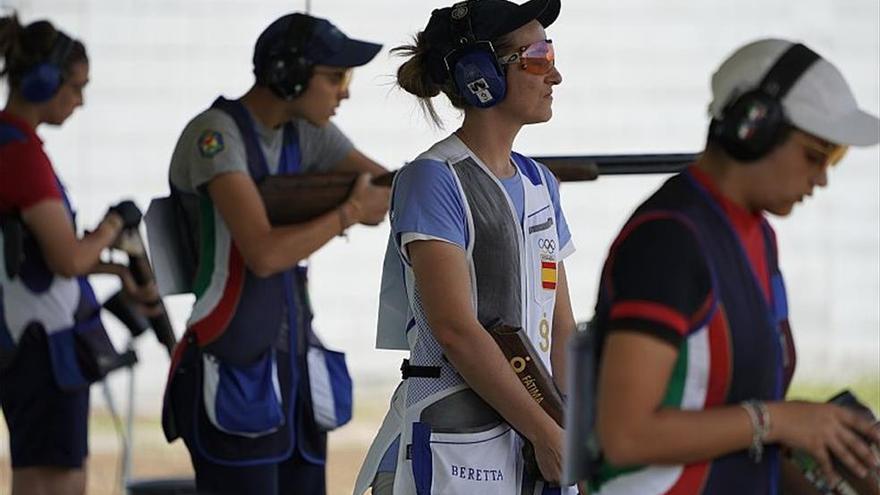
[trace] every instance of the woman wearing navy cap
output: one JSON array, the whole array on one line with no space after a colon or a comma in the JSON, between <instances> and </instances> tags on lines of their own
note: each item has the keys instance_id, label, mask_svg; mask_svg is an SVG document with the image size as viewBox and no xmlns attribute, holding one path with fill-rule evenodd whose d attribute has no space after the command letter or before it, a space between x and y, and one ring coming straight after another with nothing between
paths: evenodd
<instances>
[{"instance_id":1,"label":"woman wearing navy cap","mask_svg":"<svg viewBox=\"0 0 880 495\"><path fill-rule=\"evenodd\" d=\"M256 83L238 100L219 99L188 123L175 148L170 167L171 192L183 204L197 205L186 217L192 231L199 232L198 264L194 289L196 299L184 338L176 348L166 394L163 423L169 441L182 436L191 454L199 490L215 494L324 493L325 486L326 429L347 421L347 417L325 418L317 413L309 381L310 345L314 344L304 262L310 255L355 223L378 224L388 209L389 189L371 186L369 176L386 170L360 153L330 120L341 101L349 97L348 86L353 68L370 62L381 45L350 39L326 20L292 13L279 18L263 31L256 44L253 61ZM272 227L255 184L266 176L331 170L362 173L347 201L339 208L305 223ZM331 416L345 408L330 409Z\"/></svg>"},{"instance_id":2,"label":"woman wearing navy cap","mask_svg":"<svg viewBox=\"0 0 880 495\"><path fill-rule=\"evenodd\" d=\"M104 376L78 359L85 355L80 344L84 338L109 343L98 315L100 307L85 276L90 273L114 273L123 278L125 294L137 301L156 301L155 286L139 289L125 268L100 262L100 253L115 242L123 228L138 225L141 216L132 202L124 202L109 211L94 231L78 239L71 205L36 132L40 125L61 126L83 102L83 91L88 82L89 64L84 46L43 20L22 26L14 15L0 18L0 54L4 62L1 75L7 79L10 91L6 106L0 114L0 248L0 400L8 428L12 469L12 494L82 494L85 490L85 460L87 456L89 385Z\"/></svg>"},{"instance_id":3,"label":"woman wearing navy cap","mask_svg":"<svg viewBox=\"0 0 880 495\"><path fill-rule=\"evenodd\" d=\"M531 397L486 329L497 321L524 329L529 345L563 389L564 346L575 325L570 304L563 259L575 250L559 201L557 182L547 168L512 150L514 140L524 125L545 122L552 117L553 88L563 80L554 65L553 46L543 30L558 17L559 0L533 0L520 5L503 0L478 0L434 10L426 28L415 37L415 44L395 49L410 58L398 69L398 85L419 98L427 113L438 123L430 98L442 93L465 114L461 127L401 169L392 191L392 233L384 269L378 340L380 347L410 350L411 356L404 366L404 380L393 397L391 409L363 465L354 493L361 494L372 484L374 494L446 493L467 494L561 493L548 485L560 479L562 429ZM526 439L533 447L539 473L525 471L522 449Z\"/></svg>"}]
</instances>

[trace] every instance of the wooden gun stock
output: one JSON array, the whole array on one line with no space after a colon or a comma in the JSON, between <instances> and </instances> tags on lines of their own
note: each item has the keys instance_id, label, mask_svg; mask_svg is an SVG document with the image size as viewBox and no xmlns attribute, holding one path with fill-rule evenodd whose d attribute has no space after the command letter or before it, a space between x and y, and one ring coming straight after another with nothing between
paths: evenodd
<instances>
[{"instance_id":1,"label":"wooden gun stock","mask_svg":"<svg viewBox=\"0 0 880 495\"><path fill-rule=\"evenodd\" d=\"M285 225L305 222L333 210L344 202L351 192L357 177L357 173L322 173L312 174L269 176L257 186L265 205L270 222L274 225ZM675 173L681 171L696 159L697 154L673 154L611 155L537 157L533 159L545 164L560 181L567 182L596 180L601 175L647 174L656 173ZM374 177L373 185L390 187L396 171Z\"/></svg>"},{"instance_id":2,"label":"wooden gun stock","mask_svg":"<svg viewBox=\"0 0 880 495\"><path fill-rule=\"evenodd\" d=\"M358 176L356 173L321 173L317 174L284 175L267 177L257 186L262 197L271 225L285 225L305 222L333 210L344 202L349 196ZM375 177L372 181L373 185L390 187L395 171Z\"/></svg>"},{"instance_id":3,"label":"wooden gun stock","mask_svg":"<svg viewBox=\"0 0 880 495\"><path fill-rule=\"evenodd\" d=\"M561 394L555 384L550 373L546 368L522 329L509 326L500 323L490 326L488 331L507 359L520 381L531 397L560 427L564 427L564 415L565 405ZM523 455L526 469L532 476L540 478L541 474L535 456L533 446L526 440L523 450Z\"/></svg>"},{"instance_id":4,"label":"wooden gun stock","mask_svg":"<svg viewBox=\"0 0 880 495\"><path fill-rule=\"evenodd\" d=\"M502 324L497 324L487 329L507 359L522 384L530 395L559 426L563 427L565 406L561 395L551 375L536 352L522 329Z\"/></svg>"},{"instance_id":5,"label":"wooden gun stock","mask_svg":"<svg viewBox=\"0 0 880 495\"><path fill-rule=\"evenodd\" d=\"M124 231L119 243L122 250L128 254L129 260L129 269L136 283L141 286L146 285L155 280L154 275L145 251L142 237L137 229L132 228ZM176 344L176 337L168 317L167 311L160 296L156 304L161 310L160 315L149 317L148 319L157 339L166 349L169 355L173 355L173 350Z\"/></svg>"}]
</instances>

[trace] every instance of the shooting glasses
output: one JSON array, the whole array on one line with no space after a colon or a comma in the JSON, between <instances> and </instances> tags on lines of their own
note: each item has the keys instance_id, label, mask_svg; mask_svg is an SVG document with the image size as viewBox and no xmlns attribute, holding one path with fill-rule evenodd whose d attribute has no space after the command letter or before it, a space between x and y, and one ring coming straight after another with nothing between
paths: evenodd
<instances>
[{"instance_id":1,"label":"shooting glasses","mask_svg":"<svg viewBox=\"0 0 880 495\"><path fill-rule=\"evenodd\" d=\"M845 145L834 144L811 136L804 135L799 133L794 133L795 138L799 143L809 150L821 154L823 161L823 166L833 166L840 162L847 152L849 147Z\"/></svg>"},{"instance_id":2,"label":"shooting glasses","mask_svg":"<svg viewBox=\"0 0 880 495\"><path fill-rule=\"evenodd\" d=\"M548 73L555 67L555 55L552 43L552 40L542 40L526 46L521 47L515 52L506 56L498 57L498 61L500 65L520 64L520 68L532 74L539 75L543 75Z\"/></svg>"}]
</instances>

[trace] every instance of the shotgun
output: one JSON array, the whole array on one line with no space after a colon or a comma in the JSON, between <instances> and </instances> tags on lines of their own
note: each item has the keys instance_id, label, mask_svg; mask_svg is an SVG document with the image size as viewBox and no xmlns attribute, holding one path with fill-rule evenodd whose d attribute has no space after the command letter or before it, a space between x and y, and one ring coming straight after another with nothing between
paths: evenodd
<instances>
[{"instance_id":1,"label":"shotgun","mask_svg":"<svg viewBox=\"0 0 880 495\"><path fill-rule=\"evenodd\" d=\"M520 382L532 398L560 427L564 427L564 419L565 403L550 373L521 328L509 326L499 322L490 325L488 331L508 361ZM536 461L533 446L526 440L523 449L523 455L527 472L533 476L540 478L541 474Z\"/></svg>"},{"instance_id":2,"label":"shotgun","mask_svg":"<svg viewBox=\"0 0 880 495\"><path fill-rule=\"evenodd\" d=\"M270 222L274 225L284 225L304 222L333 210L345 201L353 188L357 173L328 173L272 176L266 178L258 185ZM613 175L677 173L695 161L697 154L687 153L667 154L594 155L588 156L544 156L533 158L546 165L560 182L589 181L595 180L602 175ZM377 186L390 186L396 171L374 177L372 183Z\"/></svg>"},{"instance_id":3,"label":"shotgun","mask_svg":"<svg viewBox=\"0 0 880 495\"><path fill-rule=\"evenodd\" d=\"M860 478L832 454L834 469L843 477L837 485L831 486L822 474L818 463L812 456L801 450L794 449L789 455L789 460L793 463L803 478L803 488L798 488L807 494L852 495L880 495L880 469L869 465L869 474L864 478ZM870 409L859 401L850 391L844 390L830 399L828 402L851 409L872 419L876 419ZM871 446L875 456L877 455L877 446Z\"/></svg>"},{"instance_id":4,"label":"shotgun","mask_svg":"<svg viewBox=\"0 0 880 495\"><path fill-rule=\"evenodd\" d=\"M118 244L119 248L127 254L129 259L129 269L136 283L141 286L146 285L155 280L154 274L145 250L143 240L137 228L124 229ZM147 318L158 340L166 349L170 357L173 355L173 350L176 343L176 337L172 327L165 307L160 296L154 304L161 309L160 314Z\"/></svg>"},{"instance_id":5,"label":"shotgun","mask_svg":"<svg viewBox=\"0 0 880 495\"><path fill-rule=\"evenodd\" d=\"M547 414L560 426L564 426L564 414L565 406L561 394L556 386L550 373L521 328L509 326L502 323L491 325L488 331L507 359L513 370L534 401L538 403Z\"/></svg>"},{"instance_id":6,"label":"shotgun","mask_svg":"<svg viewBox=\"0 0 880 495\"><path fill-rule=\"evenodd\" d=\"M595 412L596 380L598 372L597 353L598 342L595 327L588 321L582 321L577 323L577 331L573 333L567 346L567 371L566 376L569 384L566 417L562 483L572 484L585 480L593 482L600 466L600 449L595 429Z\"/></svg>"}]
</instances>

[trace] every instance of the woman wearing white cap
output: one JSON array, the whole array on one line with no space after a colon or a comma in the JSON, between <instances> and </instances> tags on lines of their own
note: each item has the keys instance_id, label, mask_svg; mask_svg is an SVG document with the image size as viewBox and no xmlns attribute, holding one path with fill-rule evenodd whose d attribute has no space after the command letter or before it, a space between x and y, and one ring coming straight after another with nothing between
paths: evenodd
<instances>
[{"instance_id":1,"label":"woman wearing white cap","mask_svg":"<svg viewBox=\"0 0 880 495\"><path fill-rule=\"evenodd\" d=\"M360 495L372 484L374 494L447 493L466 494L560 493L538 479L559 481L562 430L528 394L486 329L496 320L524 329L532 348L561 387L565 341L575 327L562 260L575 250L559 202L557 182L545 167L510 149L522 126L550 120L553 88L563 79L554 66L552 45L544 30L559 16L559 0L533 0L520 5L503 0L462 2L433 12L426 28L417 35L414 45L396 49L410 58L398 69L398 85L418 97L428 113L438 121L429 99L442 92L465 115L461 127L400 170L392 191L392 234L385 266L379 320L379 347L410 350L411 356L402 369L405 379L394 396L392 407L365 461L354 492ZM540 473L524 473L521 449L526 438L534 448Z\"/></svg>"},{"instance_id":2,"label":"woman wearing white cap","mask_svg":"<svg viewBox=\"0 0 880 495\"><path fill-rule=\"evenodd\" d=\"M603 272L595 320L600 352L596 429L604 457L592 488L602 494L773 494L783 486L790 493L801 493L779 447L799 448L816 458L829 481L837 480L832 456L859 477L878 467L867 443L880 440L869 419L840 406L783 400L796 363L784 288L778 265L776 239L764 212L785 216L817 186L826 187L828 168L839 161L848 145L871 146L880 140L878 119L859 110L849 88L837 68L803 45L769 38L741 47L720 66L712 80L711 122L706 150L692 167L669 180L636 210L611 247Z\"/></svg>"}]
</instances>

